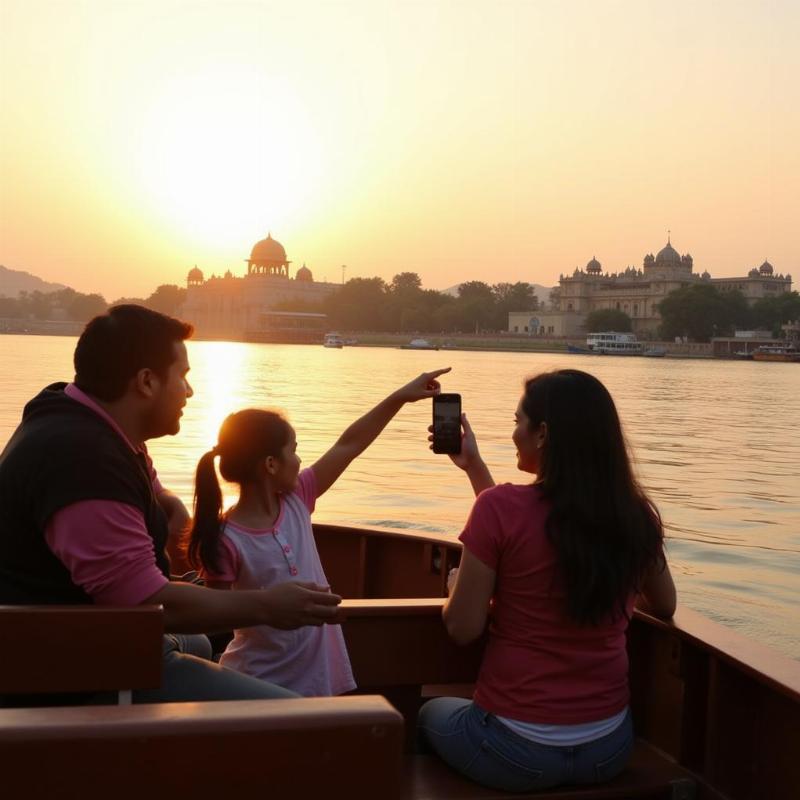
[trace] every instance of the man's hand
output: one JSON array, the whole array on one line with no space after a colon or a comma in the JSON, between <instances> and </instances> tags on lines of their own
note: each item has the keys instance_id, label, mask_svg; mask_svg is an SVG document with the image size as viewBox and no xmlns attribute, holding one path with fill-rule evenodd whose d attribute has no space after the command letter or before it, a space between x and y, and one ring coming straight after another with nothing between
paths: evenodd
<instances>
[{"instance_id":1,"label":"man's hand","mask_svg":"<svg viewBox=\"0 0 800 800\"><path fill-rule=\"evenodd\" d=\"M261 590L264 606L265 624L280 629L291 629L311 625L317 626L337 621L339 605L342 599L339 595L333 594L326 588L310 582L286 582Z\"/></svg>"}]
</instances>

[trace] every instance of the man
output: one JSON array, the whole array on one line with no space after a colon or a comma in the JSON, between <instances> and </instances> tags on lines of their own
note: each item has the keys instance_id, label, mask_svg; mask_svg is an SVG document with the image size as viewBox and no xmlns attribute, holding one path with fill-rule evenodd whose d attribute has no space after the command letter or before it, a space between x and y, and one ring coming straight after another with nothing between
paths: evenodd
<instances>
[{"instance_id":1,"label":"man","mask_svg":"<svg viewBox=\"0 0 800 800\"><path fill-rule=\"evenodd\" d=\"M288 582L260 591L221 592L169 579L169 563L165 550L169 536L184 527L188 516L181 501L161 486L146 450L146 440L178 433L183 406L193 393L187 379L189 365L184 341L193 333L190 325L139 306L122 304L89 322L79 340L74 356L75 383L50 385L26 405L21 423L0 456L0 604L90 603L118 606L159 603L164 607L166 631L162 685L159 691L134 693L134 701L237 699L293 696L287 691L186 654L201 637L182 637L173 634L214 633L261 623L287 629L332 621L341 598L312 585Z\"/></svg>"}]
</instances>

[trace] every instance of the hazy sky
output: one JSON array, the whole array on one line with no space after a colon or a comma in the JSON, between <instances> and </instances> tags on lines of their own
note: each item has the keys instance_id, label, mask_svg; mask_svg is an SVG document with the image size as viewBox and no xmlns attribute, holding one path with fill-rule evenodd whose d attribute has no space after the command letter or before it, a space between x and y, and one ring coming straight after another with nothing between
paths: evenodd
<instances>
[{"instance_id":1,"label":"hazy sky","mask_svg":"<svg viewBox=\"0 0 800 800\"><path fill-rule=\"evenodd\" d=\"M149 293L158 283L181 282L195 262L206 273L242 270L252 244L271 229L297 267L305 261L319 279L339 280L345 263L348 277L418 271L426 287L443 288L463 280L525 280L550 285L595 255L607 270L622 269L663 246L669 227L675 247L717 277L743 274L766 259L800 283L800 2L565 1L351 2L148 0L0 0L0 264L114 298Z\"/></svg>"}]
</instances>

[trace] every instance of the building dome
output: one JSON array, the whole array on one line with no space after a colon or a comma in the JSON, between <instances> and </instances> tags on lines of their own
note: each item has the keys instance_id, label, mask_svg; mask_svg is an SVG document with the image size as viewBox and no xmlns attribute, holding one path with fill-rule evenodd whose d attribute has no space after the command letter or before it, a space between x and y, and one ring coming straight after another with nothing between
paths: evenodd
<instances>
[{"instance_id":1,"label":"building dome","mask_svg":"<svg viewBox=\"0 0 800 800\"><path fill-rule=\"evenodd\" d=\"M187 283L203 283L204 279L203 272L196 266L190 270L187 276Z\"/></svg>"},{"instance_id":2,"label":"building dome","mask_svg":"<svg viewBox=\"0 0 800 800\"><path fill-rule=\"evenodd\" d=\"M296 276L296 280L304 282L313 282L313 275L310 269L309 270L304 263L303 266L297 271Z\"/></svg>"},{"instance_id":3,"label":"building dome","mask_svg":"<svg viewBox=\"0 0 800 800\"><path fill-rule=\"evenodd\" d=\"M586 271L589 273L601 273L602 269L601 263L594 257L586 264Z\"/></svg>"},{"instance_id":4,"label":"building dome","mask_svg":"<svg viewBox=\"0 0 800 800\"><path fill-rule=\"evenodd\" d=\"M267 238L261 240L254 245L251 252L250 261L255 262L271 262L283 264L287 261L285 249L279 242L273 239L270 232Z\"/></svg>"},{"instance_id":5,"label":"building dome","mask_svg":"<svg viewBox=\"0 0 800 800\"><path fill-rule=\"evenodd\" d=\"M760 266L759 271L760 275L772 275L774 270L772 265L768 261L764 260L766 261Z\"/></svg>"},{"instance_id":6,"label":"building dome","mask_svg":"<svg viewBox=\"0 0 800 800\"><path fill-rule=\"evenodd\" d=\"M667 245L657 253L655 260L656 264L672 264L681 265L681 258L678 252L672 247L670 242L668 241Z\"/></svg>"}]
</instances>

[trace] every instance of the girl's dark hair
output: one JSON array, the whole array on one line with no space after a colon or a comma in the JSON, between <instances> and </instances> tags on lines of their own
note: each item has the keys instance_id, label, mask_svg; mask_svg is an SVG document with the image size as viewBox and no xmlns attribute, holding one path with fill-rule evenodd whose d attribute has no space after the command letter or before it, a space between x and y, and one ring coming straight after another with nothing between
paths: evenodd
<instances>
[{"instance_id":1,"label":"girl's dark hair","mask_svg":"<svg viewBox=\"0 0 800 800\"><path fill-rule=\"evenodd\" d=\"M174 345L187 339L193 334L193 328L190 324L138 305L117 305L90 321L79 338L74 355L75 383L80 389L104 401L112 402L123 396L131 379L143 368L151 368L163 379L176 357Z\"/></svg>"},{"instance_id":2,"label":"girl's dark hair","mask_svg":"<svg viewBox=\"0 0 800 800\"><path fill-rule=\"evenodd\" d=\"M271 410L246 409L227 416L220 429L217 446L201 457L196 470L193 525L189 536L188 555L192 567L214 573L219 571L219 551L222 528L222 494L214 465L215 456L220 456L220 472L225 480L241 485L256 480L258 464L268 456L278 456L290 439L291 426L281 413Z\"/></svg>"},{"instance_id":3,"label":"girl's dark hair","mask_svg":"<svg viewBox=\"0 0 800 800\"><path fill-rule=\"evenodd\" d=\"M534 430L545 422L546 432L537 482L552 505L546 524L546 533L557 554L558 567L565 583L568 615L579 624L596 625L604 618L625 614L627 596L640 590L646 572L654 565L666 566L662 549L663 530L659 514L634 477L618 414L609 392L595 377L577 370L559 370L527 379L521 407Z\"/></svg>"}]
</instances>

